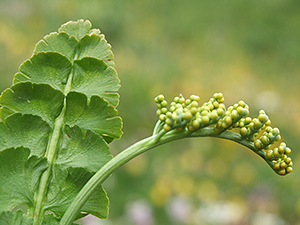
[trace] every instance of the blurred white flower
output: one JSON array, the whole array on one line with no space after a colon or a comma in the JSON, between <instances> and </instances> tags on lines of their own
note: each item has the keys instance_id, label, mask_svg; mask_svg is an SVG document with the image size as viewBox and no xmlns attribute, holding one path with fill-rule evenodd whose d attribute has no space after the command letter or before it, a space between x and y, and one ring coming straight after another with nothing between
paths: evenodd
<instances>
[{"instance_id":1,"label":"blurred white flower","mask_svg":"<svg viewBox=\"0 0 300 225\"><path fill-rule=\"evenodd\" d=\"M135 225L150 225L154 224L153 220L154 221L152 213L152 209L150 205L144 200L138 200L128 204L127 209L127 215L129 216L130 220L132 220Z\"/></svg>"},{"instance_id":2,"label":"blurred white flower","mask_svg":"<svg viewBox=\"0 0 300 225\"><path fill-rule=\"evenodd\" d=\"M187 223L189 222L189 218L191 217L192 209L191 203L186 199L181 197L177 197L179 196L172 198L167 207L167 211L169 215L169 216L174 222Z\"/></svg>"},{"instance_id":3,"label":"blurred white flower","mask_svg":"<svg viewBox=\"0 0 300 225\"><path fill-rule=\"evenodd\" d=\"M219 202L212 202L205 204L202 205L199 209L197 214L198 215L194 218L199 221L204 221L201 223L210 224L221 225L225 225L238 224L241 220L244 214L244 212L243 208L239 207L239 205L229 202L217 201Z\"/></svg>"}]
</instances>

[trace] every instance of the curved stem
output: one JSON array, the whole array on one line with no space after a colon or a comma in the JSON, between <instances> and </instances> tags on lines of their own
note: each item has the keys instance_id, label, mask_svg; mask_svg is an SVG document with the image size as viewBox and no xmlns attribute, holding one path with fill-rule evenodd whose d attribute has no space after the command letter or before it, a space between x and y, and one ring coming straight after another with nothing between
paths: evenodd
<instances>
[{"instance_id":1,"label":"curved stem","mask_svg":"<svg viewBox=\"0 0 300 225\"><path fill-rule=\"evenodd\" d=\"M249 148L257 153L253 144L250 140L242 139L240 135L229 131L225 131L220 134L214 132L212 127L207 127L192 133L186 130L179 131L173 130L167 133L163 130L147 138L140 141L129 147L117 155L103 166L85 185L78 194L69 207L62 218L60 222L61 225L69 225L73 222L83 206L97 186L101 184L116 170L130 160L143 153L153 148L166 143L172 141L188 137L217 137L234 141L239 143Z\"/></svg>"},{"instance_id":2,"label":"curved stem","mask_svg":"<svg viewBox=\"0 0 300 225\"><path fill-rule=\"evenodd\" d=\"M114 171L127 162L138 155L156 146L155 139L155 135L150 137L136 143L123 151L116 156L104 165L85 185L81 190L69 207L62 218L60 224L63 225L72 224L79 212L82 207L88 199L96 187L105 181Z\"/></svg>"}]
</instances>

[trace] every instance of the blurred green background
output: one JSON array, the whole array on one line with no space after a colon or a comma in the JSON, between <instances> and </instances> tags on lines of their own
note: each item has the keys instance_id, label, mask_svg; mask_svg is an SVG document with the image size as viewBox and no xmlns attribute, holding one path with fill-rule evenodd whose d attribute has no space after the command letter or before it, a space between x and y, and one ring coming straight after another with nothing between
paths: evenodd
<instances>
[{"instance_id":1,"label":"blurred green background","mask_svg":"<svg viewBox=\"0 0 300 225\"><path fill-rule=\"evenodd\" d=\"M232 142L209 138L184 140L171 143L141 155L114 173L104 184L111 202L109 219L100 221L91 217L85 218L85 224L118 225L164 225L171 224L180 225L217 224L274 225L300 225L300 170L299 138L300 132L300 89L300 1L260 0L247 1L243 0L214 1L194 0L181 1L141 0L117 0L113 1L79 0L0 0L0 91L10 86L14 74L22 62L30 57L35 44L45 35L58 29L61 24L70 20L89 19L95 28L100 28L111 45L114 53L116 66L121 81L119 113L124 123L124 136L110 145L114 155L135 142L150 135L156 121L154 97L162 92L170 102L179 92L188 97L192 94L200 95L202 102L206 101L216 92L222 92L225 97L225 104L228 106L242 99L250 106L251 115L256 116L262 107L271 118L273 126L280 127L283 139L293 151L294 172L284 177L278 176L256 155L244 147Z\"/></svg>"}]
</instances>

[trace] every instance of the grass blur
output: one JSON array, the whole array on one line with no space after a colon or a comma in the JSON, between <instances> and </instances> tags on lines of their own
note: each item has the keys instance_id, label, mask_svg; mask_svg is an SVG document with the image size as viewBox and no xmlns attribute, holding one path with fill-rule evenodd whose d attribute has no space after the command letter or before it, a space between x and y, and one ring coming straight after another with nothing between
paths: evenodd
<instances>
[{"instance_id":1,"label":"grass blur","mask_svg":"<svg viewBox=\"0 0 300 225\"><path fill-rule=\"evenodd\" d=\"M292 156L294 163L294 172L284 177L277 176L258 156L241 146L227 141L208 138L178 141L153 150L135 159L117 171L104 184L111 202L109 219L102 221L94 221L86 224L120 225L129 224L137 225L172 224L184 225L209 224L249 224L261 225L300 224L300 170L299 138L300 132L300 88L300 13L300 2L295 0L285 1L261 1L257 0L249 1L232 0L226 1L202 1L117 0L113 1L79 0L49 1L27 0L0 0L0 91L10 86L14 74L20 64L30 56L36 42L45 35L58 29L61 24L70 20L89 19L95 28L100 28L111 45L114 53L116 66L121 82L119 112L124 121L123 137L112 144L112 153L116 154L136 141L150 135L156 121L154 97L162 92L169 101L180 93L187 97L192 94L198 94L204 103L216 92L222 92L225 97L225 104L228 106L242 99L250 106L250 114L255 117L260 109L265 109L272 121L272 125L280 128L283 139L292 150Z\"/></svg>"}]
</instances>

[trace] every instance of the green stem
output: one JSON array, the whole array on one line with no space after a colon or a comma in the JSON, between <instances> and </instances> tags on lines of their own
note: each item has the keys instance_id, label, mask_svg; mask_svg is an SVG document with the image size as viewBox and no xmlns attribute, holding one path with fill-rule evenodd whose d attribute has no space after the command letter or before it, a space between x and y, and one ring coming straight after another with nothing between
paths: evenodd
<instances>
[{"instance_id":1,"label":"green stem","mask_svg":"<svg viewBox=\"0 0 300 225\"><path fill-rule=\"evenodd\" d=\"M60 132L63 125L65 113L65 109L64 107L59 117L55 120L55 124L51 139L47 150L46 152L46 156L48 160L49 165L47 169L43 174L40 182L39 189L36 196L35 203L35 212L34 225L38 225L42 224L43 216L44 218L44 213L42 209L46 196L48 186L52 171L53 162L54 162L56 155L57 144L60 136Z\"/></svg>"},{"instance_id":2,"label":"green stem","mask_svg":"<svg viewBox=\"0 0 300 225\"><path fill-rule=\"evenodd\" d=\"M57 154L57 146L61 133L62 128L64 124L66 109L66 98L64 101L64 106L60 114L56 119L54 123L54 127L51 138L47 147L46 153L45 155L48 161L48 165L49 165L47 169L43 174L40 181L39 188L35 196L35 210L34 225L41 225L43 221L45 211L44 213L43 207L48 189L49 184L51 177L53 164ZM72 85L72 74L68 77L68 81L64 91L65 95L65 97L70 90Z\"/></svg>"},{"instance_id":3,"label":"green stem","mask_svg":"<svg viewBox=\"0 0 300 225\"><path fill-rule=\"evenodd\" d=\"M246 140L242 139L240 135L229 131L225 131L220 134L215 133L212 127L207 127L192 133L185 130L181 131L173 130L167 133L163 130L160 132L140 141L129 147L117 155L103 166L85 185L78 194L69 207L62 218L60 224L63 225L69 225L73 222L83 206L97 186L101 184L116 170L130 160L139 155L153 148L166 143L172 141L188 137L217 137L232 140L237 142L255 151L254 147L253 142Z\"/></svg>"},{"instance_id":4,"label":"green stem","mask_svg":"<svg viewBox=\"0 0 300 225\"><path fill-rule=\"evenodd\" d=\"M120 153L115 157L104 165L85 185L78 194L65 213L60 223L62 225L72 224L82 207L88 199L96 187L105 181L114 171L127 162L138 155L158 145L155 142L155 135L150 137L136 143Z\"/></svg>"}]
</instances>

